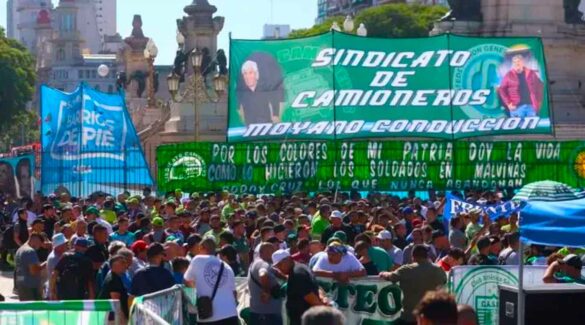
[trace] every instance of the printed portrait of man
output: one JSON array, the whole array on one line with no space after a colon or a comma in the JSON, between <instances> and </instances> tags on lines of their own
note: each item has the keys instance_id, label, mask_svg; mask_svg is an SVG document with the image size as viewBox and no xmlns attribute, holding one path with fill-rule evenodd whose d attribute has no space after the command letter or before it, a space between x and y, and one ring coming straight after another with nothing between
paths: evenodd
<instances>
[{"instance_id":1,"label":"printed portrait of man","mask_svg":"<svg viewBox=\"0 0 585 325\"><path fill-rule=\"evenodd\" d=\"M237 91L238 105L238 111L241 119L245 125L263 123L279 123L281 119L284 102L283 75L281 68L273 57L267 54L261 53L254 53L242 64L240 77L238 83Z\"/></svg>"},{"instance_id":2,"label":"printed portrait of man","mask_svg":"<svg viewBox=\"0 0 585 325\"><path fill-rule=\"evenodd\" d=\"M10 194L12 197L16 197L16 185L15 181L14 174L11 164L5 161L0 161L0 187L4 193Z\"/></svg>"},{"instance_id":3,"label":"printed portrait of man","mask_svg":"<svg viewBox=\"0 0 585 325\"><path fill-rule=\"evenodd\" d=\"M32 191L32 181L31 168L30 159L24 158L18 161L16 168L16 173L18 184L20 197L31 197Z\"/></svg>"},{"instance_id":4,"label":"printed portrait of man","mask_svg":"<svg viewBox=\"0 0 585 325\"><path fill-rule=\"evenodd\" d=\"M532 69L528 67L527 62L530 57L530 51L516 51L510 53L511 59L511 68L503 77L502 81L498 89L498 93L504 105L509 112L510 117L531 117L538 116L542 105L544 86L537 70Z\"/></svg>"}]
</instances>

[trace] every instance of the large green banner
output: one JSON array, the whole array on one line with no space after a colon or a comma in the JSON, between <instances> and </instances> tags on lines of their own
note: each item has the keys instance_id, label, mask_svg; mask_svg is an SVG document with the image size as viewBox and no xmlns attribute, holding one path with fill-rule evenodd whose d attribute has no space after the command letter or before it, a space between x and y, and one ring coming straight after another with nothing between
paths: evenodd
<instances>
[{"instance_id":1,"label":"large green banner","mask_svg":"<svg viewBox=\"0 0 585 325\"><path fill-rule=\"evenodd\" d=\"M539 38L479 38L450 35L413 39L387 39L367 38L341 33L332 32L303 39L266 41L232 40L230 54L230 66L229 141L246 141L262 139L334 139L400 137L417 137L451 139L489 135L551 133L551 121L548 100L547 75L542 43Z\"/></svg>"},{"instance_id":2,"label":"large green banner","mask_svg":"<svg viewBox=\"0 0 585 325\"><path fill-rule=\"evenodd\" d=\"M568 142L480 142L364 141L360 142L342 141L315 141L310 142L254 143L185 143L164 145L157 148L158 177L158 187L160 191L171 191L178 188L191 192L225 190L236 193L284 193L298 191L354 190L367 191L385 191L462 189L466 188L491 189L498 187L519 188L528 183L541 180L556 180L575 187L585 186L585 142L576 141Z\"/></svg>"}]
</instances>

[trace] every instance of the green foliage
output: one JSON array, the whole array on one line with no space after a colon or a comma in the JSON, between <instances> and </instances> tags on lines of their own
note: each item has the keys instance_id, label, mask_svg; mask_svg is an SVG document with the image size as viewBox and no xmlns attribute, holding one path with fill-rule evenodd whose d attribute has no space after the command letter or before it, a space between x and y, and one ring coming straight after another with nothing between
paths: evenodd
<instances>
[{"instance_id":1,"label":"green foliage","mask_svg":"<svg viewBox=\"0 0 585 325\"><path fill-rule=\"evenodd\" d=\"M36 112L25 110L21 110L21 111L12 116L11 123L4 126L2 126L2 132L0 132L0 152L5 152L9 151L11 147L26 145L39 141L40 137L40 133L38 125L39 117Z\"/></svg>"},{"instance_id":2,"label":"green foliage","mask_svg":"<svg viewBox=\"0 0 585 325\"><path fill-rule=\"evenodd\" d=\"M308 37L324 33L329 31L333 23L333 22L337 22L341 26L343 25L344 17L341 16L329 17L325 22L312 26L314 27L309 28L294 30L289 34L289 38L299 38Z\"/></svg>"},{"instance_id":3,"label":"green foliage","mask_svg":"<svg viewBox=\"0 0 585 325\"><path fill-rule=\"evenodd\" d=\"M368 36L374 37L389 38L422 37L428 36L434 22L447 13L448 9L442 6L430 6L414 4L395 3L368 8L360 11L354 19L356 28L358 27L360 23L364 23L368 31ZM344 17L331 17L324 22L307 29L294 30L289 37L294 38L313 36L328 31L332 25L333 21L337 21L340 26L343 26Z\"/></svg>"},{"instance_id":4,"label":"green foliage","mask_svg":"<svg viewBox=\"0 0 585 325\"><path fill-rule=\"evenodd\" d=\"M31 101L34 93L35 80L36 76L34 59L24 46L15 40L9 39L5 36L4 29L0 26L0 137L15 140L11 138L21 133L14 134L10 133L14 126L25 121L29 121L31 113L26 111L26 104Z\"/></svg>"}]
</instances>

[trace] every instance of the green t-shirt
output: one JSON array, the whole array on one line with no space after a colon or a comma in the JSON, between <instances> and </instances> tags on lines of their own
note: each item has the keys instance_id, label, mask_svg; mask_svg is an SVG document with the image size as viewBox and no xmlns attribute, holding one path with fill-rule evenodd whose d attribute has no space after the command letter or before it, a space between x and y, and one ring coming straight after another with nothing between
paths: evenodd
<instances>
[{"instance_id":1,"label":"green t-shirt","mask_svg":"<svg viewBox=\"0 0 585 325\"><path fill-rule=\"evenodd\" d=\"M240 253L245 253L249 252L249 246L247 240L245 236L243 236L240 238L235 240L233 244L233 246L239 254Z\"/></svg>"},{"instance_id":2,"label":"green t-shirt","mask_svg":"<svg viewBox=\"0 0 585 325\"><path fill-rule=\"evenodd\" d=\"M218 232L216 232L212 229L205 233L203 237L213 237L217 245L218 243L219 245L219 237L224 231L224 229L222 229Z\"/></svg>"},{"instance_id":3,"label":"green t-shirt","mask_svg":"<svg viewBox=\"0 0 585 325\"><path fill-rule=\"evenodd\" d=\"M383 248L373 246L368 249L368 255L377 268L378 272L383 272L390 271L393 265L393 259Z\"/></svg>"},{"instance_id":4,"label":"green t-shirt","mask_svg":"<svg viewBox=\"0 0 585 325\"><path fill-rule=\"evenodd\" d=\"M321 235L330 224L329 220L319 215L315 217L312 221L311 226L312 227L311 231L311 235L315 237L321 236Z\"/></svg>"},{"instance_id":5,"label":"green t-shirt","mask_svg":"<svg viewBox=\"0 0 585 325\"><path fill-rule=\"evenodd\" d=\"M115 212L111 210L107 210L103 209L104 210L101 210L100 214L103 219L109 223L112 224L116 223L117 217L117 216Z\"/></svg>"},{"instance_id":6,"label":"green t-shirt","mask_svg":"<svg viewBox=\"0 0 585 325\"><path fill-rule=\"evenodd\" d=\"M482 226L480 224L476 223L477 224L471 223L469 223L466 228L465 233L466 237L468 240L472 240L475 235L482 229Z\"/></svg>"}]
</instances>

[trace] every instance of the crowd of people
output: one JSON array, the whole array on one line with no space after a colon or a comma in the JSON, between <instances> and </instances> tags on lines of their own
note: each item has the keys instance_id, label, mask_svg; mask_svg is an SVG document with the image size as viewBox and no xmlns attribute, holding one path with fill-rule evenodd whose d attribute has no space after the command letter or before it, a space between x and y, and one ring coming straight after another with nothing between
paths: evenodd
<instances>
[{"instance_id":1,"label":"crowd of people","mask_svg":"<svg viewBox=\"0 0 585 325\"><path fill-rule=\"evenodd\" d=\"M585 283L581 275L583 249L531 246L524 252L519 251L518 215L514 213L491 220L481 209L471 209L452 216L444 212L445 194L431 192L428 199L422 200L412 192L406 198L374 192L362 198L358 192L284 195L234 195L227 192L211 193L184 193L180 190L158 197L145 188L143 195L131 195L126 192L113 197L99 192L85 198L78 198L62 193L17 200L0 193L3 226L0 267L14 271L14 289L21 301L44 300L113 299L120 300L124 319L129 318L129 307L135 297L169 288L177 284L197 288L197 324L239 324L235 277L247 277L250 294L248 324L283 324L284 314L291 324L322 324L319 320L330 319L329 324L344 324L343 316L333 307L336 303L319 288L316 277L327 278L342 284L368 275L396 283L403 292L402 312L398 321L402 324L473 324L477 322L471 306L457 306L452 296L440 290L446 284L448 272L457 265L549 265L542 281ZM473 202L497 203L509 196L501 192L470 191L457 194Z\"/></svg>"}]
</instances>

